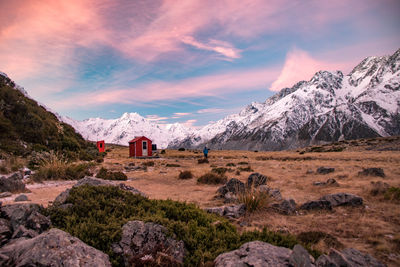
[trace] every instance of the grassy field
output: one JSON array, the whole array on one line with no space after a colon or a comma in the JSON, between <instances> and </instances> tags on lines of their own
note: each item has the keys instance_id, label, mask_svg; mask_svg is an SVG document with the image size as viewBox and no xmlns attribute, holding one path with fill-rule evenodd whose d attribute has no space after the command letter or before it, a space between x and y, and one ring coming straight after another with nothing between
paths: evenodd
<instances>
[{"instance_id":1,"label":"grassy field","mask_svg":"<svg viewBox=\"0 0 400 267\"><path fill-rule=\"evenodd\" d=\"M252 170L268 176L268 187L279 188L284 198L292 198L298 204L317 199L326 194L342 192L357 194L364 199L365 207L339 207L331 211L303 212L293 216L281 215L267 207L234 222L240 231L256 229L261 229L266 226L271 230L291 233L297 235L305 232L318 231L329 235L316 242L315 248L325 252L329 251L329 247L352 247L370 253L390 266L400 266L400 202L395 200L385 200L383 195L371 196L371 182L381 181L396 187L400 187L400 153L396 151L383 151L367 150L362 146L351 147L340 152L302 152L305 150L276 152L232 151L210 151L208 164L198 164L198 159L202 158L202 151L190 150L183 151L167 150L156 159L138 159L128 158L128 147L108 146L110 150L101 166L113 171L124 171L129 178L125 183L145 192L151 199L169 199L194 203L201 207L208 207L222 205L222 201L214 199L215 193L219 185L197 184L197 178L217 167L224 167L232 169L226 173L228 178L237 178L245 182L251 172L237 170L250 166ZM29 197L32 201L46 205L60 192L71 186L70 182L56 185L31 187ZM382 167L387 177L358 176L358 172L371 167ZM325 181L329 178L334 178L339 183L339 187L317 187L311 184L315 181ZM325 175L317 174L316 169L323 166L335 168L335 172ZM147 165L143 170L125 171L124 167L131 163L140 166ZM190 171L194 176L190 179L177 179L181 171Z\"/></svg>"}]
</instances>

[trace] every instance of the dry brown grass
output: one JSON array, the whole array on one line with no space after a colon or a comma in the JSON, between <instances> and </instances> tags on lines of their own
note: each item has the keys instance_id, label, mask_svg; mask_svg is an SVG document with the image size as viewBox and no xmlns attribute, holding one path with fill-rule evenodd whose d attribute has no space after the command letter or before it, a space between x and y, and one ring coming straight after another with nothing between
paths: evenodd
<instances>
[{"instance_id":1,"label":"dry brown grass","mask_svg":"<svg viewBox=\"0 0 400 267\"><path fill-rule=\"evenodd\" d=\"M303 213L295 216L281 215L267 209L249 215L244 219L250 224L244 228L238 226L240 230L268 227L272 230L287 231L294 234L310 231L321 231L331 235L346 247L352 247L370 253L390 266L400 266L399 244L400 222L400 204L392 202L370 194L371 181L381 181L393 186L400 187L400 153L395 151L350 151L317 153L319 152L300 154L294 151L273 152L233 151L217 151L211 150L209 154L209 164L198 164L197 160L203 156L201 152L193 150L180 151L174 150L166 150L165 154L161 154L159 159L151 159L155 166L148 166L147 171L143 170L126 172L129 181L124 182L146 193L150 198L159 199L170 199L194 203L202 207L209 207L223 204L214 199L215 193L219 185L210 185L198 184L196 179L177 180L179 173L190 169L195 178L211 171L211 165L224 168L230 162L237 166L246 167L246 165L238 165L239 162L248 162L252 169L271 178L267 184L273 188L279 188L284 198L292 198L299 204L316 199L326 194L342 192L357 194L364 198L365 208L338 207L331 212L323 211ZM125 171L123 167L133 162L137 167L150 160L128 158L128 147L112 147L101 166L113 171ZM44 205L46 201L52 201L57 194L48 190L35 189L29 198ZM379 167L384 169L386 177L359 177L357 173L364 168ZM311 184L315 181L325 181L329 178L335 178L340 186L336 187L316 187ZM228 179L235 177L245 182L250 173L241 171L239 175L234 172L227 172ZM316 169L322 166L335 168L335 172L326 175L316 174ZM316 244L317 248L326 252L329 248L329 244ZM172 168L165 166L169 164L176 164L181 166ZM54 188L58 192L65 188Z\"/></svg>"}]
</instances>

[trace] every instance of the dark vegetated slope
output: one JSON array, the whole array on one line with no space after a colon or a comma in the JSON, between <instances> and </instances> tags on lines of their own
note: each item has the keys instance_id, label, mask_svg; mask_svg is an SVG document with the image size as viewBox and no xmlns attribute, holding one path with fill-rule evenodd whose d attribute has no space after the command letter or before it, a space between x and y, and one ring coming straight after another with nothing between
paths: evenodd
<instances>
[{"instance_id":1,"label":"dark vegetated slope","mask_svg":"<svg viewBox=\"0 0 400 267\"><path fill-rule=\"evenodd\" d=\"M122 263L120 258L112 252L111 245L115 242L119 242L121 235L121 228L127 221L136 220L158 223L166 227L171 235L175 235L176 240L183 240L187 251L184 261L186 266L198 266L212 260L221 253L235 249L244 243L255 240L261 240L276 245L292 248L298 241L294 236L270 232L265 229L261 232L255 231L239 234L234 226L225 219L205 212L194 205L170 200L153 200L121 190L116 187L106 186L94 186L84 185L71 190L67 202L73 205L68 208L49 207L46 212L50 217L54 226L70 233L90 245L108 254L114 266L118 266ZM318 252L311 251L315 257Z\"/></svg>"},{"instance_id":2,"label":"dark vegetated slope","mask_svg":"<svg viewBox=\"0 0 400 267\"><path fill-rule=\"evenodd\" d=\"M19 155L26 155L33 151L51 151L49 150L61 151L69 158L81 158L86 160L90 160L99 156L96 147L92 144L84 140L70 125L60 122L54 114L48 111L32 99L26 97L23 93L16 89L15 83L6 76L0 75L0 149L8 153Z\"/></svg>"}]
</instances>

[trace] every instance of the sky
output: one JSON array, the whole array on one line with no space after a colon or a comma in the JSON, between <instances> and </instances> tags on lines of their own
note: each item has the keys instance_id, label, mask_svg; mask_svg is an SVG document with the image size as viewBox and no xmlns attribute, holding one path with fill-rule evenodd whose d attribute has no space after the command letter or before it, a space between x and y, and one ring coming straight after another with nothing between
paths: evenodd
<instances>
[{"instance_id":1,"label":"sky","mask_svg":"<svg viewBox=\"0 0 400 267\"><path fill-rule=\"evenodd\" d=\"M80 120L92 117L116 118L127 112L136 112L149 119L161 123L171 123L178 122L197 127L237 112L252 102L262 102L284 87L290 87L301 80L308 80L319 70L341 70L346 74L366 56L392 55L400 46L400 0L356 0L352 1L290 0L79 0L0 0L0 70L28 91L29 95L61 115Z\"/></svg>"}]
</instances>

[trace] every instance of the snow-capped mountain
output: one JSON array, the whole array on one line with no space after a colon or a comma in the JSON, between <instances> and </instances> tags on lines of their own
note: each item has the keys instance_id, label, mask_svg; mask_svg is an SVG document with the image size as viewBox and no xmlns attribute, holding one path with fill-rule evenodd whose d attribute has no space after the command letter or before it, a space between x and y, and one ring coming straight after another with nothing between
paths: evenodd
<instances>
[{"instance_id":1,"label":"snow-capped mountain","mask_svg":"<svg viewBox=\"0 0 400 267\"><path fill-rule=\"evenodd\" d=\"M339 140L396 135L400 135L400 49L393 56L369 57L364 60L347 75L339 71L332 72L324 71L317 72L309 82L302 81L290 88L285 88L262 103L252 103L237 114L231 115L215 123L206 126L182 139L175 139L168 146L172 148L183 147L201 147L206 145L214 149L240 149L277 150L294 148L314 144L325 143Z\"/></svg>"},{"instance_id":2,"label":"snow-capped mountain","mask_svg":"<svg viewBox=\"0 0 400 267\"><path fill-rule=\"evenodd\" d=\"M124 113L120 118L116 119L91 118L83 121L77 121L68 117L63 117L62 120L72 126L85 138L92 141L100 140L104 140L108 143L111 143L125 145L136 136L145 136L153 140L154 143L160 148L165 148L171 140L183 139L194 131L178 123L165 125L156 123L143 117L136 113Z\"/></svg>"}]
</instances>

